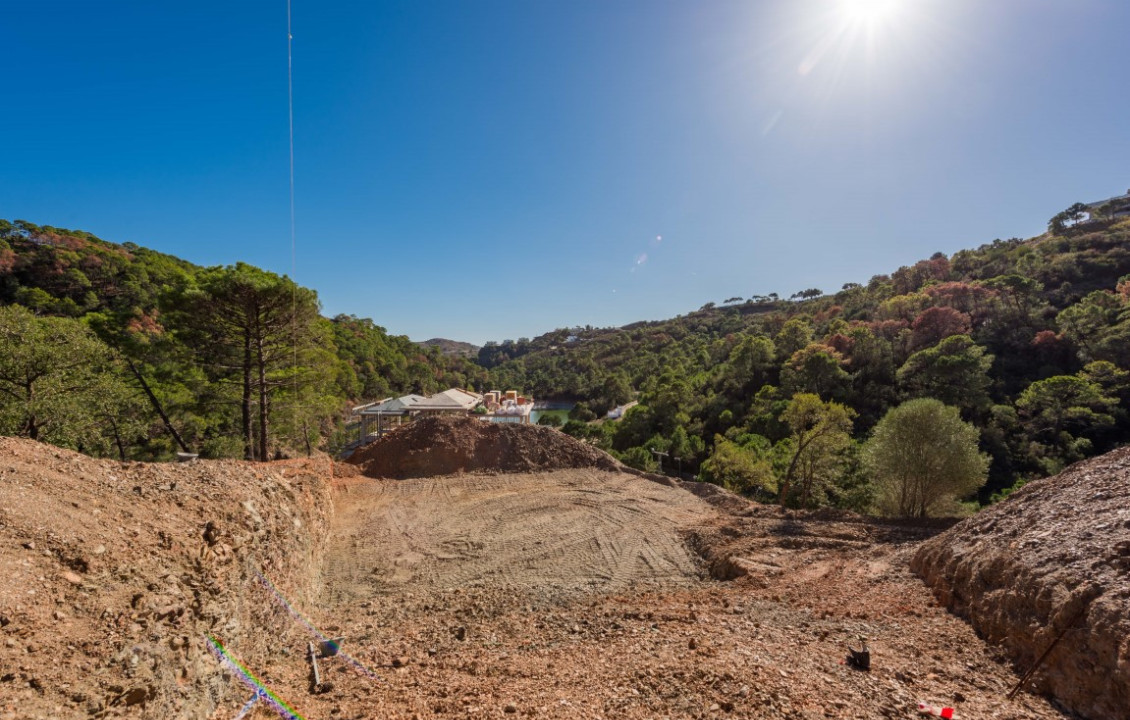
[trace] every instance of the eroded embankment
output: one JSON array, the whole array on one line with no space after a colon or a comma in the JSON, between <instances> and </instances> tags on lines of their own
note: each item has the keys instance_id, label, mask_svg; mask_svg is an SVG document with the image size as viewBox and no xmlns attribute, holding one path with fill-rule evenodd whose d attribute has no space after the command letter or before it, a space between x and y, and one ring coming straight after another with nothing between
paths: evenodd
<instances>
[{"instance_id":1,"label":"eroded embankment","mask_svg":"<svg viewBox=\"0 0 1130 720\"><path fill-rule=\"evenodd\" d=\"M1130 718L1130 451L1129 447L1073 466L1058 476L1031 483L1004 502L969 519L923 545L914 556L911 567L933 587L942 602L966 618L989 641L1007 647L1021 672L1027 671L1050 646L1055 645L1032 678L1034 688L1050 694L1077 713L1095 719Z\"/></svg>"},{"instance_id":2,"label":"eroded embankment","mask_svg":"<svg viewBox=\"0 0 1130 720\"><path fill-rule=\"evenodd\" d=\"M300 605L314 595L331 512L329 488L330 461L321 459L265 464L221 461L174 465L96 461L79 454L28 441L0 437L0 573L5 578L0 593L0 718L83 717L209 718L219 706L241 705L249 693L231 673L224 673L206 638L216 637L251 668L268 668L281 646L300 647L305 635L281 600L259 578L266 577L291 601Z\"/></svg>"}]
</instances>

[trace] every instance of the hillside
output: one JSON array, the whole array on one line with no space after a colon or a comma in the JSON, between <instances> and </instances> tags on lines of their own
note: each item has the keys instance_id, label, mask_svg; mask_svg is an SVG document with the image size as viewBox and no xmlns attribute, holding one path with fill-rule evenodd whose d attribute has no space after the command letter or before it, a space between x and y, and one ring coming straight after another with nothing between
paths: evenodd
<instances>
[{"instance_id":1,"label":"hillside","mask_svg":"<svg viewBox=\"0 0 1130 720\"><path fill-rule=\"evenodd\" d=\"M438 347L442 354L449 356L469 358L477 358L480 347L470 343L440 338L434 338L417 343L426 347Z\"/></svg>"},{"instance_id":2,"label":"hillside","mask_svg":"<svg viewBox=\"0 0 1130 720\"><path fill-rule=\"evenodd\" d=\"M567 430L641 470L660 470L657 458L704 479L767 498L784 492L788 503L873 510L877 491L862 467L862 444L886 412L912 398L938 398L978 429L980 450L991 457L989 480L976 497L980 502L1130 440L1130 221L1090 220L1067 226L1061 217L1051 233L1027 240L999 240L949 257L940 254L828 295L809 288L786 300L775 294L725 300L673 319L614 328L566 327L536 338L485 344L473 359L444 352L474 347L442 340L427 348L355 316L321 317L316 292L246 264L206 269L132 244L116 245L83 232L0 220L0 380L0 430L118 459L168 459L177 451L216 457L268 458L338 448L345 440L342 410L359 400L452 387L520 388L540 399L579 401ZM802 464L793 452L798 430L782 419L790 406L811 394L830 409L836 403L850 420L849 439L830 456ZM586 423L633 399L640 403L621 423ZM806 467L799 486L792 473Z\"/></svg>"},{"instance_id":3,"label":"hillside","mask_svg":"<svg viewBox=\"0 0 1130 720\"><path fill-rule=\"evenodd\" d=\"M120 459L165 459L177 451L201 453L205 457L269 458L342 442L342 410L357 401L408 392L426 393L481 382L486 373L467 360L445 356L436 348L423 348L403 336L392 336L370 319L351 316L321 317L316 293L282 277L245 264L208 269L137 245L110 243L84 232L0 219L0 433L17 434Z\"/></svg>"},{"instance_id":4,"label":"hillside","mask_svg":"<svg viewBox=\"0 0 1130 720\"><path fill-rule=\"evenodd\" d=\"M612 328L563 328L531 340L486 344L478 358L500 385L524 387L538 397L579 400L575 418L591 419L635 397L641 404L621 423L601 427L574 425L566 430L589 439L639 467L656 468L652 449L680 457L683 470L698 471L738 489L775 488L745 476L722 473L712 457L773 464L779 477L790 429L780 418L794 396L808 392L846 407L854 416L851 448L837 472L818 479L826 502L864 509L871 502L856 470L859 445L888 410L907 399L931 396L960 409L962 418L979 429L981 450L992 456L991 475L980 499L1130 440L1130 374L1130 222L1099 219L1027 240L1000 240L947 257L943 253L826 295L813 288L786 300L774 295L737 298L671 319Z\"/></svg>"}]
</instances>

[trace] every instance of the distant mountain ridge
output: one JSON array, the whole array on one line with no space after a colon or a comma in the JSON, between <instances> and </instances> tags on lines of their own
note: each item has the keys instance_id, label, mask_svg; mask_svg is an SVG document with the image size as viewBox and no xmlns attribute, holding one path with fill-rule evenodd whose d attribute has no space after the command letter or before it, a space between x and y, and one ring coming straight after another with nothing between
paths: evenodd
<instances>
[{"instance_id":1,"label":"distant mountain ridge","mask_svg":"<svg viewBox=\"0 0 1130 720\"><path fill-rule=\"evenodd\" d=\"M438 348L442 354L451 357L477 358L480 350L479 346L470 343L442 338L433 338L423 341L416 342L418 345Z\"/></svg>"}]
</instances>

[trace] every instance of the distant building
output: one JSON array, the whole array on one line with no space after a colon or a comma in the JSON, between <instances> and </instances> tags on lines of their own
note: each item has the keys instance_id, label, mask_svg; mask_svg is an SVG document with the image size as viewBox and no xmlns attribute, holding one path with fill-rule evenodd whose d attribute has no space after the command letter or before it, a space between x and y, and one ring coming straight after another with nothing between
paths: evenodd
<instances>
[{"instance_id":1,"label":"distant building","mask_svg":"<svg viewBox=\"0 0 1130 720\"><path fill-rule=\"evenodd\" d=\"M1101 216L1108 216L1115 219L1130 217L1130 189L1126 194L1087 204L1087 207L1093 217L1097 214Z\"/></svg>"},{"instance_id":2,"label":"distant building","mask_svg":"<svg viewBox=\"0 0 1130 720\"><path fill-rule=\"evenodd\" d=\"M390 424L401 425L405 420L421 415L433 415L444 414L467 415L483 402L483 396L461 389L454 388L426 397L414 394L386 400L376 404L365 406L359 411L362 439L369 435L370 423L375 422L378 434Z\"/></svg>"},{"instance_id":3,"label":"distant building","mask_svg":"<svg viewBox=\"0 0 1130 720\"><path fill-rule=\"evenodd\" d=\"M628 410L638 405L639 401L633 401L623 405L614 408L607 413L606 419L611 420L620 420Z\"/></svg>"},{"instance_id":4,"label":"distant building","mask_svg":"<svg viewBox=\"0 0 1130 720\"><path fill-rule=\"evenodd\" d=\"M488 412L482 418L487 421L529 424L534 406L534 398L519 395L517 391L513 390L502 391L492 390L485 394L484 405Z\"/></svg>"}]
</instances>

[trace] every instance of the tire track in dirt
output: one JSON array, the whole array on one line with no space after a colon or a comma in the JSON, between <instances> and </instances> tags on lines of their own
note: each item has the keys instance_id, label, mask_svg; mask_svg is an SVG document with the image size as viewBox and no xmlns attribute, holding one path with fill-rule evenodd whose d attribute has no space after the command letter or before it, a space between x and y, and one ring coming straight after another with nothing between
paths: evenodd
<instances>
[{"instance_id":1,"label":"tire track in dirt","mask_svg":"<svg viewBox=\"0 0 1130 720\"><path fill-rule=\"evenodd\" d=\"M323 600L336 606L396 592L476 586L496 586L556 595L576 591L610 591L637 584L682 585L696 582L700 576L698 559L684 546L679 530L717 516L715 509L689 493L625 474L583 469L531 474L467 475L405 480L351 479L339 486L335 509L335 522L323 572Z\"/></svg>"}]
</instances>

